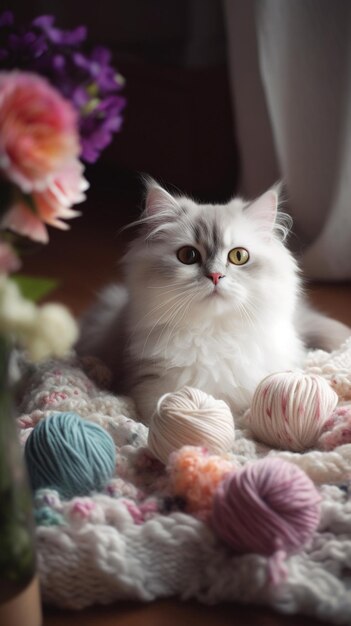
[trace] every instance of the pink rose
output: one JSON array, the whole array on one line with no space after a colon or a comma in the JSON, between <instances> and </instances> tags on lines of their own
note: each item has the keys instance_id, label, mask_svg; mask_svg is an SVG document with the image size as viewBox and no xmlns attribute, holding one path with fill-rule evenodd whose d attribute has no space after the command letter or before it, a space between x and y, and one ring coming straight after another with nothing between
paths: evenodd
<instances>
[{"instance_id":1,"label":"pink rose","mask_svg":"<svg viewBox=\"0 0 351 626\"><path fill-rule=\"evenodd\" d=\"M23 192L41 191L47 186L55 173L63 168L67 162L78 156L80 149L76 114L71 104L67 101L44 79L34 74L15 71L11 72L0 72L0 169L5 177L18 185Z\"/></svg>"},{"instance_id":2,"label":"pink rose","mask_svg":"<svg viewBox=\"0 0 351 626\"><path fill-rule=\"evenodd\" d=\"M86 197L84 193L89 185L83 175L84 168L80 161L74 159L65 165L54 177L50 185L42 192L33 194L38 214L44 222L48 224L64 230L68 229L68 225L61 219L69 219L81 214L77 211L73 210L70 206L84 201Z\"/></svg>"},{"instance_id":3,"label":"pink rose","mask_svg":"<svg viewBox=\"0 0 351 626\"><path fill-rule=\"evenodd\" d=\"M88 188L88 184L83 175L83 166L78 159L73 159L55 174L47 188L42 191L32 192L32 206L28 205L23 198L18 198L4 216L1 223L2 228L7 228L38 242L47 243L48 239L46 224L62 229L69 229L68 225L61 220L77 217L80 213L72 209L71 206L85 200L84 191Z\"/></svg>"}]
</instances>

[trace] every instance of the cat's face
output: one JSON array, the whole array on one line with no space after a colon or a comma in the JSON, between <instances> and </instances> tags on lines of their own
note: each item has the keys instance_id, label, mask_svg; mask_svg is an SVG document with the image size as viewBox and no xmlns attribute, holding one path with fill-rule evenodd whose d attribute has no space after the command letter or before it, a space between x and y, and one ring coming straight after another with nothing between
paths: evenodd
<instances>
[{"instance_id":1,"label":"cat's face","mask_svg":"<svg viewBox=\"0 0 351 626\"><path fill-rule=\"evenodd\" d=\"M274 296L279 282L292 280L296 265L276 233L277 197L275 191L269 191L250 205L237 198L226 205L199 205L185 197L174 198L156 184L149 187L144 218L143 231L131 248L126 258L129 268L131 290L141 299L146 310L154 309L161 322L185 323L188 316L234 314L253 318L262 302Z\"/></svg>"}]
</instances>

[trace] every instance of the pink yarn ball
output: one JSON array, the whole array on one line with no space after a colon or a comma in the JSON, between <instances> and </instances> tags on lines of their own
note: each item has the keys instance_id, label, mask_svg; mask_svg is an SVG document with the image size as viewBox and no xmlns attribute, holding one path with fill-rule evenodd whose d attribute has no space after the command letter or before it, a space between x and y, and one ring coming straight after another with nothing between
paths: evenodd
<instances>
[{"instance_id":1,"label":"pink yarn ball","mask_svg":"<svg viewBox=\"0 0 351 626\"><path fill-rule=\"evenodd\" d=\"M325 451L330 451L341 445L347 444L351 444L351 404L348 404L337 407L326 424L325 425L325 429L318 441L318 447Z\"/></svg>"},{"instance_id":2,"label":"pink yarn ball","mask_svg":"<svg viewBox=\"0 0 351 626\"><path fill-rule=\"evenodd\" d=\"M253 435L257 440L278 448L296 451L303 451L314 446L323 431L325 424L338 403L338 396L325 379L318 375L299 372L279 372L267 376L258 386L255 392L250 409L246 415L248 425Z\"/></svg>"},{"instance_id":3,"label":"pink yarn ball","mask_svg":"<svg viewBox=\"0 0 351 626\"><path fill-rule=\"evenodd\" d=\"M249 464L231 474L218 486L213 501L212 524L215 531L236 553L257 553L268 557L281 550L285 553L297 551L312 537L318 525L320 514L320 496L312 481L298 466L277 458L266 458Z\"/></svg>"}]
</instances>

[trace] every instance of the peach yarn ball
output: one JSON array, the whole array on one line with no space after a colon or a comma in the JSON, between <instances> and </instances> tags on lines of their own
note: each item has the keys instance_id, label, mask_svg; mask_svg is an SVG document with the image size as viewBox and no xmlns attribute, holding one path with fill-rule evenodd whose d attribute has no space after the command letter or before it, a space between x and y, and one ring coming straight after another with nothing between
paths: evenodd
<instances>
[{"instance_id":1,"label":"peach yarn ball","mask_svg":"<svg viewBox=\"0 0 351 626\"><path fill-rule=\"evenodd\" d=\"M204 448L191 446L184 446L179 451L173 452L170 456L167 468L170 478L170 485L173 493L185 499L187 511L191 513L201 513L202 517L206 517L211 511L214 494L218 485L227 475L238 467L231 461L217 455L209 455Z\"/></svg>"},{"instance_id":2,"label":"peach yarn ball","mask_svg":"<svg viewBox=\"0 0 351 626\"><path fill-rule=\"evenodd\" d=\"M217 399L201 390L189 387L185 387L177 392L165 394L159 399L156 410L151 420L148 437L148 446L153 455L166 465L171 453L185 445L202 446L212 453L220 453L229 451L232 447L235 437L234 422L231 410L225 402Z\"/></svg>"},{"instance_id":3,"label":"peach yarn ball","mask_svg":"<svg viewBox=\"0 0 351 626\"><path fill-rule=\"evenodd\" d=\"M258 440L272 446L298 452L303 451L315 445L338 402L338 396L325 379L315 374L306 374L299 372L280 372L268 376L259 384L255 392L250 409L246 414L247 422L254 437Z\"/></svg>"}]
</instances>

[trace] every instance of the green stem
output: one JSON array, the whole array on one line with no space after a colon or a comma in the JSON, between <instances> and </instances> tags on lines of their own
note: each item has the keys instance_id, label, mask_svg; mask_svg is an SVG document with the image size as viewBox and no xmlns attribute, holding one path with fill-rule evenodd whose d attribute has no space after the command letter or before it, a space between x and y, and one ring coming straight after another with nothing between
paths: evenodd
<instances>
[{"instance_id":1,"label":"green stem","mask_svg":"<svg viewBox=\"0 0 351 626\"><path fill-rule=\"evenodd\" d=\"M28 484L15 424L11 389L8 383L8 369L10 349L7 339L0 335L0 602L9 599L25 588L32 578L35 570L35 553L34 549L31 494Z\"/></svg>"}]
</instances>

